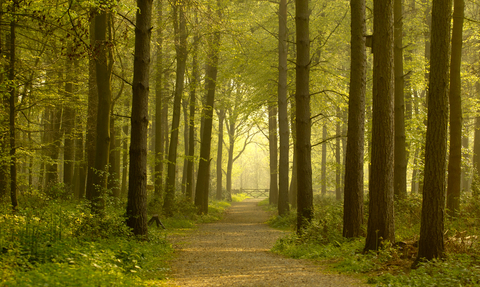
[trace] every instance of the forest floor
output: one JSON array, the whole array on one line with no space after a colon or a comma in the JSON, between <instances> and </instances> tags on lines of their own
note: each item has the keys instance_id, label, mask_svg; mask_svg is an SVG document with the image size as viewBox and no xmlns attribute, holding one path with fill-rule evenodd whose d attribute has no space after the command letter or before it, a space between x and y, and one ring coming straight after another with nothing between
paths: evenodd
<instances>
[{"instance_id":1,"label":"forest floor","mask_svg":"<svg viewBox=\"0 0 480 287\"><path fill-rule=\"evenodd\" d=\"M172 269L171 279L167 282L169 286L187 286L191 287L204 286L360 286L364 284L358 279L328 272L325 267L307 260L290 259L270 252L276 240L287 233L269 227L265 223L269 218L269 214L257 205L260 199L247 199L242 202L236 202L226 211L225 218L218 222L200 225L198 229L186 235L172 237L176 251L175 259L171 261Z\"/></svg>"}]
</instances>

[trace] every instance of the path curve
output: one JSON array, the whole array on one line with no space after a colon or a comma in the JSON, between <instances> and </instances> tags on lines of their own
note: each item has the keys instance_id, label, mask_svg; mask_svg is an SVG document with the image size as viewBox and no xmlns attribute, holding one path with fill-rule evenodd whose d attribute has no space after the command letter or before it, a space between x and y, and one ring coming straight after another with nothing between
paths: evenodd
<instances>
[{"instance_id":1,"label":"path curve","mask_svg":"<svg viewBox=\"0 0 480 287\"><path fill-rule=\"evenodd\" d=\"M228 208L224 219L218 222L200 225L198 230L184 238L188 243L177 245L178 253L172 264L172 280L168 285L175 286L187 286L191 287L208 286L346 286L355 286L364 285L355 279L340 275L322 273L321 266L316 265L309 261L286 258L269 252L276 240L286 233L269 227L265 223L268 219L268 214L257 205L259 199L247 199L242 202L234 203Z\"/></svg>"}]
</instances>

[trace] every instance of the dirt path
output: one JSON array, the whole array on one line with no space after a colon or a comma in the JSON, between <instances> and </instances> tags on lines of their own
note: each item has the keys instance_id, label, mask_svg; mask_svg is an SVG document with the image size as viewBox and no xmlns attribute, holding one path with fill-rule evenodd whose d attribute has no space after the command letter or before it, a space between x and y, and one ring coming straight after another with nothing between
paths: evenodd
<instances>
[{"instance_id":1,"label":"dirt path","mask_svg":"<svg viewBox=\"0 0 480 287\"><path fill-rule=\"evenodd\" d=\"M321 273L321 267L305 260L298 260L286 258L269 252L277 238L285 233L268 227L264 222L268 219L268 214L258 207L256 199L248 199L239 203L235 203L228 209L224 220L215 223L201 225L198 230L184 239L187 243L179 245L180 249L176 259L172 262L173 280L170 282L171 286L299 286L358 286L362 284L354 279L344 276Z\"/></svg>"}]
</instances>

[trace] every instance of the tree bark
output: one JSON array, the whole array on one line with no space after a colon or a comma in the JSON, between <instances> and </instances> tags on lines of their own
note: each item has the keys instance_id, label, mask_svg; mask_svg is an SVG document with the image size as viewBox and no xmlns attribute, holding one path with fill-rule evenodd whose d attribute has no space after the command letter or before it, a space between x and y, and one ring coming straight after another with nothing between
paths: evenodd
<instances>
[{"instance_id":1,"label":"tree bark","mask_svg":"<svg viewBox=\"0 0 480 287\"><path fill-rule=\"evenodd\" d=\"M165 188L165 193L163 209L167 216L172 216L173 214L175 195L176 167L178 140L180 116L182 94L184 89L184 80L186 64L187 52L186 33L184 7L185 3L182 1L174 5L175 33L175 47L177 55L177 62L176 81L174 101L171 132L168 157L167 174Z\"/></svg>"},{"instance_id":2,"label":"tree bark","mask_svg":"<svg viewBox=\"0 0 480 287\"><path fill-rule=\"evenodd\" d=\"M363 171L365 119L366 71L367 62L365 46L365 31L366 27L365 16L366 7L365 0L351 0L351 61L348 122L347 139L345 166L345 172L343 228L343 236L347 238L358 237L362 235L361 227L363 223L364 173Z\"/></svg>"},{"instance_id":3,"label":"tree bark","mask_svg":"<svg viewBox=\"0 0 480 287\"><path fill-rule=\"evenodd\" d=\"M377 250L382 245L381 241L395 242L394 215L393 205L394 201L394 100L394 51L393 10L394 6L393 0L374 0L374 33L373 50L374 56L373 79L372 135L371 162L371 168L369 184L369 213L366 242L364 251Z\"/></svg>"},{"instance_id":4,"label":"tree bark","mask_svg":"<svg viewBox=\"0 0 480 287\"><path fill-rule=\"evenodd\" d=\"M450 28L452 4L451 0L438 0L433 2L432 13L431 48L431 63L430 68L427 125L423 195L420 233L418 254L414 266L421 260L430 260L434 258L442 258L444 254L444 224L446 180L445 181L447 159L446 154L447 149L448 103L449 66L448 59L450 43Z\"/></svg>"},{"instance_id":5,"label":"tree bark","mask_svg":"<svg viewBox=\"0 0 480 287\"><path fill-rule=\"evenodd\" d=\"M310 64L310 57L309 46L310 42L309 31L309 13L308 0L296 0L296 7L295 16L297 41L296 42L297 49L296 70L296 130L297 174L298 178L297 183L297 232L301 233L306 226L313 219L313 199L312 178L311 155L311 131L310 108L309 76Z\"/></svg>"},{"instance_id":6,"label":"tree bark","mask_svg":"<svg viewBox=\"0 0 480 287\"><path fill-rule=\"evenodd\" d=\"M133 233L138 236L147 236L147 193L146 189L147 181L147 145L148 123L148 103L149 85L150 51L152 0L137 0L137 5L135 37L134 72L132 87L132 106L131 125L132 129L130 151L129 188L126 214L127 218L127 226L133 229Z\"/></svg>"},{"instance_id":7,"label":"tree bark","mask_svg":"<svg viewBox=\"0 0 480 287\"><path fill-rule=\"evenodd\" d=\"M195 205L197 206L199 214L208 214L209 177L210 169L210 161L211 139L213 120L213 114L218 65L219 58L220 36L220 31L215 31L209 40L208 49L206 75L206 99L203 111L203 131L201 139L200 156L195 197Z\"/></svg>"},{"instance_id":8,"label":"tree bark","mask_svg":"<svg viewBox=\"0 0 480 287\"><path fill-rule=\"evenodd\" d=\"M164 84L163 80L164 76L163 65L163 31L162 27L163 21L163 5L162 0L158 0L158 5L156 13L157 15L157 25L156 44L157 42L156 51L155 98L155 172L154 176L155 192L154 191L155 197L160 198L163 196L163 190L164 148L164 134L165 132L163 122L163 107L161 107L167 103L162 103Z\"/></svg>"},{"instance_id":9,"label":"tree bark","mask_svg":"<svg viewBox=\"0 0 480 287\"><path fill-rule=\"evenodd\" d=\"M15 85L11 85L9 89L9 140L10 148L9 146L10 154L10 195L12 207L15 211L18 205L17 192L17 169L16 146L15 122L16 116L16 90ZM15 72L16 50L16 21L14 18L10 23L10 44L10 51L8 73L9 82L13 83L15 79ZM16 1L13 1L12 8L12 14L15 14L15 9L18 4Z\"/></svg>"},{"instance_id":10,"label":"tree bark","mask_svg":"<svg viewBox=\"0 0 480 287\"><path fill-rule=\"evenodd\" d=\"M87 159L87 166L86 199L91 201L93 199L94 189L93 180L95 160L95 144L97 135L96 126L96 119L98 111L98 93L96 79L95 59L92 55L89 59L88 100L86 131L86 138L85 147ZM95 17L94 12L91 12L90 32L90 43L93 48L95 45Z\"/></svg>"},{"instance_id":11,"label":"tree bark","mask_svg":"<svg viewBox=\"0 0 480 287\"><path fill-rule=\"evenodd\" d=\"M462 37L464 13L465 4L463 0L454 0L453 22L451 54L450 77L450 88L449 92L450 110L450 149L448 163L447 207L448 214L453 217L457 217L460 206L461 174L462 148L462 132L461 79Z\"/></svg>"},{"instance_id":12,"label":"tree bark","mask_svg":"<svg viewBox=\"0 0 480 287\"><path fill-rule=\"evenodd\" d=\"M278 158L277 128L277 109L274 103L269 101L268 106L268 120L269 132L268 136L269 146L269 158L270 178L270 182L269 199L269 203L277 205L278 203L278 169ZM279 212L280 215L280 209Z\"/></svg>"},{"instance_id":13,"label":"tree bark","mask_svg":"<svg viewBox=\"0 0 480 287\"><path fill-rule=\"evenodd\" d=\"M406 182L407 174L406 141L404 112L405 114L404 87L403 60L403 13L402 0L394 0L394 75L395 79L394 94L394 104L395 108L394 117L395 132L394 151L394 193L397 198L405 198L407 194Z\"/></svg>"},{"instance_id":14,"label":"tree bark","mask_svg":"<svg viewBox=\"0 0 480 287\"><path fill-rule=\"evenodd\" d=\"M95 16L95 47L96 57L95 62L96 78L96 82L98 94L98 110L96 118L96 129L97 133L95 147L95 158L94 171L92 177L93 190L92 199L92 211L99 213L104 211L105 205L104 198L108 177L110 134L110 117L111 95L111 76L113 61L107 37L107 31L109 27L109 22L110 13L104 10Z\"/></svg>"},{"instance_id":15,"label":"tree bark","mask_svg":"<svg viewBox=\"0 0 480 287\"><path fill-rule=\"evenodd\" d=\"M193 201L194 196L194 192L193 188L194 184L194 166L195 144L195 121L196 99L196 91L197 85L199 81L198 52L199 37L198 32L194 37L193 49L192 54L192 80L190 84L190 98L189 107L190 111L189 124L189 141L187 169L186 196L189 201ZM195 15L197 24L198 24L197 15Z\"/></svg>"},{"instance_id":16,"label":"tree bark","mask_svg":"<svg viewBox=\"0 0 480 287\"><path fill-rule=\"evenodd\" d=\"M279 40L278 44L279 54L279 59L278 94L278 115L279 137L279 165L278 172L279 176L278 183L278 209L279 215L286 215L289 211L289 147L288 105L287 97L288 91L288 67L287 63L288 49L287 6L287 0L280 0L279 5Z\"/></svg>"},{"instance_id":17,"label":"tree bark","mask_svg":"<svg viewBox=\"0 0 480 287\"><path fill-rule=\"evenodd\" d=\"M322 128L322 137L323 141L322 146L322 151L321 172L321 193L324 197L327 193L327 178L326 174L327 166L326 160L327 162L327 143L326 145L327 140L326 140L328 135L327 132L327 127L325 123L324 124Z\"/></svg>"},{"instance_id":18,"label":"tree bark","mask_svg":"<svg viewBox=\"0 0 480 287\"><path fill-rule=\"evenodd\" d=\"M222 107L217 113L219 123L218 132L217 151L216 174L217 181L216 192L216 197L217 201L222 199L223 189L222 182L223 184L223 178L222 180L223 174L222 166L223 156L223 139L225 115L225 111Z\"/></svg>"}]
</instances>

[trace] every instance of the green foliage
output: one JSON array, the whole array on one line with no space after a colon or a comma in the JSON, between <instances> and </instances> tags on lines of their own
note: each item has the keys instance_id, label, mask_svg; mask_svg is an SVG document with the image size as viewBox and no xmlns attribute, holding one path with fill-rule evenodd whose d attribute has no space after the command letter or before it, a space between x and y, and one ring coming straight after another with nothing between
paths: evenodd
<instances>
[{"instance_id":1,"label":"green foliage","mask_svg":"<svg viewBox=\"0 0 480 287\"><path fill-rule=\"evenodd\" d=\"M140 241L131 236L130 230L126 227L124 217L124 204L114 200L107 200L105 212L101 215L91 214L87 203L53 199L45 194L33 190L28 199L14 214L5 204L0 210L0 286L146 286L151 283L146 280L163 280L169 271L166 263L174 250L167 240L164 229L150 228L148 240Z\"/></svg>"},{"instance_id":2,"label":"green foliage","mask_svg":"<svg viewBox=\"0 0 480 287\"><path fill-rule=\"evenodd\" d=\"M412 270L407 274L392 275L388 273L377 277L373 277L369 279L369 283L376 284L376 286L416 286L420 287L427 286L444 286L448 287L459 286L480 286L480 271L478 257L473 257L461 255L455 255L444 261L434 260L434 261L423 263L416 269Z\"/></svg>"},{"instance_id":3,"label":"green foliage","mask_svg":"<svg viewBox=\"0 0 480 287\"><path fill-rule=\"evenodd\" d=\"M236 194L232 194L232 202L241 202L245 199L250 197L244 193L238 193Z\"/></svg>"},{"instance_id":4,"label":"green foliage","mask_svg":"<svg viewBox=\"0 0 480 287\"><path fill-rule=\"evenodd\" d=\"M459 219L447 218L445 223L446 231L445 245L448 253L445 260L422 263L417 269L410 269L417 252L416 242L418 238L420 224L421 198L417 195L411 195L407 198L395 202L397 243L393 244L386 242L380 251L363 254L363 249L365 242L365 238L349 239L343 238L341 232L343 213L342 204L329 197L315 197L315 219L304 231L301 235L292 233L278 240L271 251L295 258L319 260L328 262L333 269L341 272L363 274L368 277L368 282L377 286L480 286L479 251L478 229L480 225L479 216L478 200L470 194L464 194L461 199L461 209ZM273 226L285 222L278 218L273 218L268 222ZM294 214L287 222L295 222Z\"/></svg>"}]
</instances>

